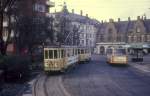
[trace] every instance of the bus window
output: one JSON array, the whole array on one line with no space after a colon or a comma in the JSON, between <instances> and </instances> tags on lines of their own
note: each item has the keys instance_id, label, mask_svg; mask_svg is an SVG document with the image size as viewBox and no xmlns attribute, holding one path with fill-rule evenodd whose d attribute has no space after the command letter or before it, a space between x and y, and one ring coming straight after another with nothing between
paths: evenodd
<instances>
[{"instance_id":1,"label":"bus window","mask_svg":"<svg viewBox=\"0 0 150 96\"><path fill-rule=\"evenodd\" d=\"M57 50L54 50L54 59L58 58Z\"/></svg>"},{"instance_id":2,"label":"bus window","mask_svg":"<svg viewBox=\"0 0 150 96\"><path fill-rule=\"evenodd\" d=\"M45 50L45 59L48 59L48 50Z\"/></svg>"},{"instance_id":3,"label":"bus window","mask_svg":"<svg viewBox=\"0 0 150 96\"><path fill-rule=\"evenodd\" d=\"M53 57L53 50L49 50L49 59L52 59Z\"/></svg>"}]
</instances>

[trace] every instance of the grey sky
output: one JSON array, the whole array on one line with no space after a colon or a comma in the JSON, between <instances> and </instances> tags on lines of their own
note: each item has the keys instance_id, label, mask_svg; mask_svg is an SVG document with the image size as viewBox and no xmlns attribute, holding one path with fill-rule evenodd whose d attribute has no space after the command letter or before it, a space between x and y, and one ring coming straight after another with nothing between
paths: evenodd
<instances>
[{"instance_id":1,"label":"grey sky","mask_svg":"<svg viewBox=\"0 0 150 96\"><path fill-rule=\"evenodd\" d=\"M112 18L116 20L117 18L121 18L121 20L127 20L127 19L130 15L131 19L136 19L137 16L141 16L145 14L148 17L146 18L150 18L150 0L50 0L53 1L56 3L56 7L51 9L51 13L52 11L53 13L56 8L56 11L60 11L60 10L62 7L58 5L62 5L64 1L66 2L69 10L71 13L71 9L74 9L75 11L75 13L79 14L81 9L82 10L84 15L88 13L88 14L91 18L95 18L99 20L109 20L107 19Z\"/></svg>"}]
</instances>

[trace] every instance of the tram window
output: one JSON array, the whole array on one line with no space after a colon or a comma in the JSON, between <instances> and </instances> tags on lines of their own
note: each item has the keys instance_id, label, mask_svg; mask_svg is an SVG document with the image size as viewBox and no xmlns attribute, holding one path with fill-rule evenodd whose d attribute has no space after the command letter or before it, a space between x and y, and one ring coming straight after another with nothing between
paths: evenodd
<instances>
[{"instance_id":1,"label":"tram window","mask_svg":"<svg viewBox=\"0 0 150 96\"><path fill-rule=\"evenodd\" d=\"M73 49L70 49L70 56L73 56Z\"/></svg>"},{"instance_id":2,"label":"tram window","mask_svg":"<svg viewBox=\"0 0 150 96\"><path fill-rule=\"evenodd\" d=\"M85 53L88 53L88 51L89 50L85 49Z\"/></svg>"},{"instance_id":3,"label":"tram window","mask_svg":"<svg viewBox=\"0 0 150 96\"><path fill-rule=\"evenodd\" d=\"M120 55L125 55L126 54L126 50L124 49L115 49L114 53Z\"/></svg>"},{"instance_id":4,"label":"tram window","mask_svg":"<svg viewBox=\"0 0 150 96\"><path fill-rule=\"evenodd\" d=\"M79 50L75 49L75 55L77 55L77 51Z\"/></svg>"},{"instance_id":5,"label":"tram window","mask_svg":"<svg viewBox=\"0 0 150 96\"><path fill-rule=\"evenodd\" d=\"M68 48L67 52L67 56L70 57L70 50Z\"/></svg>"},{"instance_id":6,"label":"tram window","mask_svg":"<svg viewBox=\"0 0 150 96\"><path fill-rule=\"evenodd\" d=\"M49 50L49 58L52 59L53 57L53 50Z\"/></svg>"},{"instance_id":7,"label":"tram window","mask_svg":"<svg viewBox=\"0 0 150 96\"><path fill-rule=\"evenodd\" d=\"M84 49L81 49L81 54L84 54Z\"/></svg>"},{"instance_id":8,"label":"tram window","mask_svg":"<svg viewBox=\"0 0 150 96\"><path fill-rule=\"evenodd\" d=\"M61 58L65 57L64 56L64 50L61 50Z\"/></svg>"},{"instance_id":9,"label":"tram window","mask_svg":"<svg viewBox=\"0 0 150 96\"><path fill-rule=\"evenodd\" d=\"M80 54L80 49L78 49L78 54Z\"/></svg>"},{"instance_id":10,"label":"tram window","mask_svg":"<svg viewBox=\"0 0 150 96\"><path fill-rule=\"evenodd\" d=\"M45 50L45 59L48 59L48 50Z\"/></svg>"},{"instance_id":11,"label":"tram window","mask_svg":"<svg viewBox=\"0 0 150 96\"><path fill-rule=\"evenodd\" d=\"M54 58L56 59L58 57L57 50L54 50Z\"/></svg>"},{"instance_id":12,"label":"tram window","mask_svg":"<svg viewBox=\"0 0 150 96\"><path fill-rule=\"evenodd\" d=\"M75 49L72 50L73 52L72 56L76 55L75 54Z\"/></svg>"}]
</instances>

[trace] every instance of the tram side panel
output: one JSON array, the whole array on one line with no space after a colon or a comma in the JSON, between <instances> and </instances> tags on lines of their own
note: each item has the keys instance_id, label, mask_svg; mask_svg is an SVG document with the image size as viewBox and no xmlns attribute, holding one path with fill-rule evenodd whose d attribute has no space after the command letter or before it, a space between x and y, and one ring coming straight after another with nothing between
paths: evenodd
<instances>
[{"instance_id":1,"label":"tram side panel","mask_svg":"<svg viewBox=\"0 0 150 96\"><path fill-rule=\"evenodd\" d=\"M72 49L67 49L66 52L67 52L66 59L66 66L68 67L73 65L77 63L78 61L78 56L76 52L76 49L74 49L70 48Z\"/></svg>"},{"instance_id":2,"label":"tram side panel","mask_svg":"<svg viewBox=\"0 0 150 96\"><path fill-rule=\"evenodd\" d=\"M62 71L66 69L70 66L71 66L76 63L78 62L78 55L76 54L75 53L74 49L70 48L69 49L65 49L57 48L58 49L54 48L50 48L48 49L44 49L44 71Z\"/></svg>"},{"instance_id":3,"label":"tram side panel","mask_svg":"<svg viewBox=\"0 0 150 96\"><path fill-rule=\"evenodd\" d=\"M78 49L79 57L79 62L81 62L90 61L91 57L91 53L90 50L89 50L86 48L81 48L83 49Z\"/></svg>"}]
</instances>

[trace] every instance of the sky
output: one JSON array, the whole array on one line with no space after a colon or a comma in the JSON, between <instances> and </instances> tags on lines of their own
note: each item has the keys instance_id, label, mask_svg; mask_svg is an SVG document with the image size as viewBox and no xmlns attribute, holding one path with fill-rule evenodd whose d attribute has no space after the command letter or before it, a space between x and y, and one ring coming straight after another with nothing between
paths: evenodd
<instances>
[{"instance_id":1,"label":"sky","mask_svg":"<svg viewBox=\"0 0 150 96\"><path fill-rule=\"evenodd\" d=\"M83 10L83 15L89 14L87 15L91 18L92 18L96 19L100 21L102 20L107 21L111 18L115 20L115 21L119 18L124 21L125 19L126 21L128 17L131 17L131 19L136 19L138 15L139 16L143 16L145 14L147 18L150 18L150 0L50 0L54 2L55 2L55 7L50 9L51 14L52 13L55 12L55 9L58 13L62 8L63 2L66 2L69 12L71 12L72 8L76 14L80 14L80 10Z\"/></svg>"}]
</instances>

